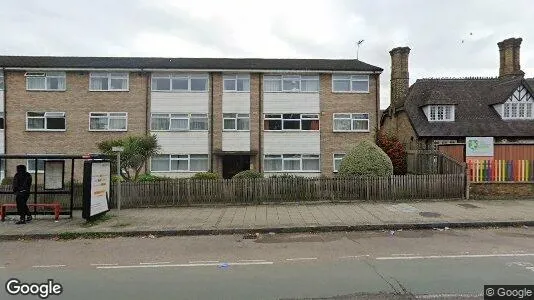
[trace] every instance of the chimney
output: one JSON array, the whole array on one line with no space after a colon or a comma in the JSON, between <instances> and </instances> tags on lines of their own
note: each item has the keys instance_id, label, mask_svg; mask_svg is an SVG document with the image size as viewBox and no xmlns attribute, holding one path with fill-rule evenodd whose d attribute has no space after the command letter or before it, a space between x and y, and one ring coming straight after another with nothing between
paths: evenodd
<instances>
[{"instance_id":1,"label":"chimney","mask_svg":"<svg viewBox=\"0 0 534 300\"><path fill-rule=\"evenodd\" d=\"M391 92L390 96L391 102L391 106L395 108L401 107L404 105L404 101L408 91L409 85L408 57L411 49L408 47L398 47L390 50L391 60Z\"/></svg>"},{"instance_id":2,"label":"chimney","mask_svg":"<svg viewBox=\"0 0 534 300\"><path fill-rule=\"evenodd\" d=\"M510 76L523 76L524 74L520 67L520 46L523 38L510 38L502 41L498 43L499 50L500 54L500 60L499 77Z\"/></svg>"}]
</instances>

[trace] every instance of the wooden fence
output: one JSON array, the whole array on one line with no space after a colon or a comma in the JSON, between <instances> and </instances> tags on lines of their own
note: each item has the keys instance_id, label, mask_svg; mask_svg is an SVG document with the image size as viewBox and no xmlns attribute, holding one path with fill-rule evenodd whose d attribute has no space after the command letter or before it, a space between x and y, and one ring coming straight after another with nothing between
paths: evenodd
<instances>
[{"instance_id":1,"label":"wooden fence","mask_svg":"<svg viewBox=\"0 0 534 300\"><path fill-rule=\"evenodd\" d=\"M407 172L410 174L464 174L466 169L465 165L446 155L437 151L427 150L409 150L407 153Z\"/></svg>"}]
</instances>

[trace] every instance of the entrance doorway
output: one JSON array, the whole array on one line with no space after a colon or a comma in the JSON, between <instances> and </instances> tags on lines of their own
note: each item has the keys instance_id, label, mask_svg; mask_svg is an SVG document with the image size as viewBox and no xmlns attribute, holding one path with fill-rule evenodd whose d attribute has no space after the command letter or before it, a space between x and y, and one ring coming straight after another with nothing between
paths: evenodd
<instances>
[{"instance_id":1,"label":"entrance doorway","mask_svg":"<svg viewBox=\"0 0 534 300\"><path fill-rule=\"evenodd\" d=\"M223 178L228 179L232 178L236 174L242 171L250 169L250 155L224 155L223 158Z\"/></svg>"}]
</instances>

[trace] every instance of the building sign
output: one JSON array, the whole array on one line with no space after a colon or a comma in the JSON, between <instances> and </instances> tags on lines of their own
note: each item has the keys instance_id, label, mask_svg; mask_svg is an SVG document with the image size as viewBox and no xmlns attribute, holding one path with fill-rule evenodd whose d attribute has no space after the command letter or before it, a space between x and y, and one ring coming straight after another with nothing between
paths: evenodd
<instances>
[{"instance_id":1,"label":"building sign","mask_svg":"<svg viewBox=\"0 0 534 300\"><path fill-rule=\"evenodd\" d=\"M82 214L83 218L88 219L95 216L109 211L109 207L108 203L110 196L111 167L109 161L100 161L90 160L84 162L83 194L83 210Z\"/></svg>"},{"instance_id":2,"label":"building sign","mask_svg":"<svg viewBox=\"0 0 534 300\"><path fill-rule=\"evenodd\" d=\"M64 187L64 160L46 160L44 163L44 190L62 190Z\"/></svg>"},{"instance_id":3,"label":"building sign","mask_svg":"<svg viewBox=\"0 0 534 300\"><path fill-rule=\"evenodd\" d=\"M494 157L494 137L466 137L466 157L478 156L479 157Z\"/></svg>"}]
</instances>

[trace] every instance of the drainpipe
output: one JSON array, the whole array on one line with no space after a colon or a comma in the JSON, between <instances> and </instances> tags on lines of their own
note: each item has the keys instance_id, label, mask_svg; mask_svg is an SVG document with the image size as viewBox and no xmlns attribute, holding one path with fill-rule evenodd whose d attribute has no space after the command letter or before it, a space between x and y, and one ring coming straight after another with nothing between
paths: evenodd
<instances>
[{"instance_id":1,"label":"drainpipe","mask_svg":"<svg viewBox=\"0 0 534 300\"><path fill-rule=\"evenodd\" d=\"M263 75L260 73L258 74L259 78L259 131L258 133L259 135L258 142L259 140L258 155L258 172L263 173L262 165L263 161L262 156L263 151L262 146L262 135L263 131L262 127L263 113Z\"/></svg>"},{"instance_id":2,"label":"drainpipe","mask_svg":"<svg viewBox=\"0 0 534 300\"><path fill-rule=\"evenodd\" d=\"M210 163L210 167L209 168L210 172L213 172L213 119L213 104L214 94L213 73L210 73L210 95L209 116L210 116L208 119L210 123L209 126L209 145L208 150L209 148L208 158Z\"/></svg>"},{"instance_id":3,"label":"drainpipe","mask_svg":"<svg viewBox=\"0 0 534 300\"><path fill-rule=\"evenodd\" d=\"M4 118L4 135L3 140L4 138L4 144L3 149L5 155L7 152L7 120L6 105L6 101L7 97L6 96L7 92L6 77L5 68L2 68L2 73L4 77L3 98L3 100L2 98L4 110L3 108ZM2 160L4 161L0 161L0 164L4 164L4 177L6 177L7 169L7 160Z\"/></svg>"}]
</instances>

